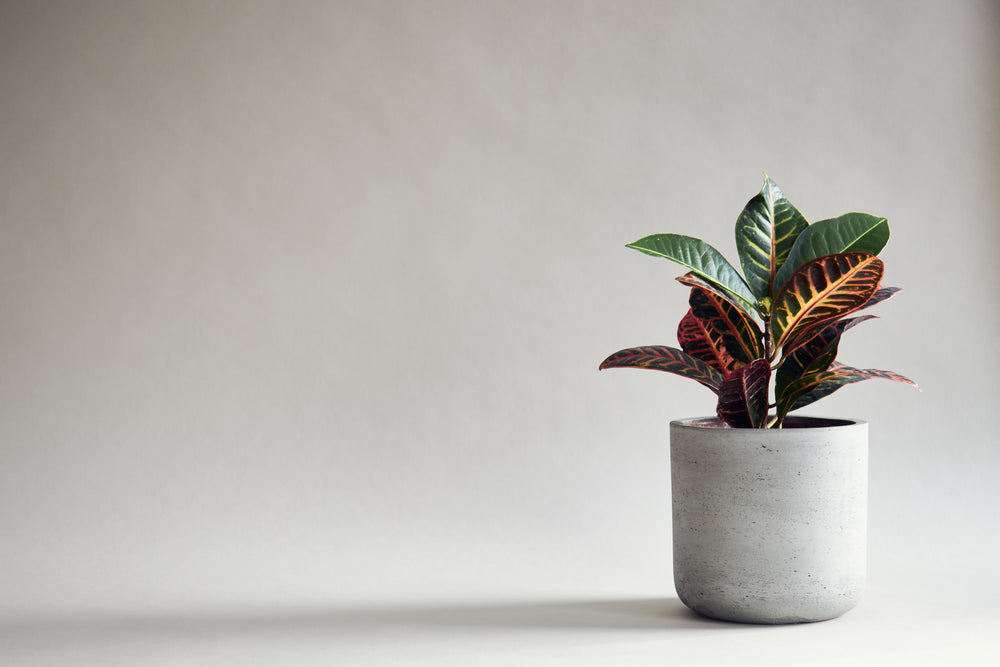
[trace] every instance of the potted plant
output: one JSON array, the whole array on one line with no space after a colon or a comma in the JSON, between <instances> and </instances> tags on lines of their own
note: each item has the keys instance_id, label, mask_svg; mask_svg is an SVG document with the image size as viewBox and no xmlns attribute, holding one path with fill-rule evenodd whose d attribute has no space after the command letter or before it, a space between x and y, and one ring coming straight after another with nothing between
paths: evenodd
<instances>
[{"instance_id":1,"label":"potted plant","mask_svg":"<svg viewBox=\"0 0 1000 667\"><path fill-rule=\"evenodd\" d=\"M842 614L856 605L864 586L866 564L867 470L867 423L859 420L798 417L789 415L849 384L879 377L916 386L911 380L892 372L851 367L836 360L840 338L849 329L875 316L855 314L894 296L900 289L881 286L884 264L877 256L890 237L886 218L855 212L810 224L767 175L762 190L748 202L736 221L736 241L742 275L714 248L700 239L677 234L656 234L627 245L646 254L672 260L688 270L676 280L690 288L689 308L677 328L678 348L655 345L624 349L606 358L599 368L627 367L659 370L693 379L717 394L716 416L673 421L670 425L675 586L682 601L696 612L719 619L759 623L787 623L825 620Z\"/></svg>"}]
</instances>

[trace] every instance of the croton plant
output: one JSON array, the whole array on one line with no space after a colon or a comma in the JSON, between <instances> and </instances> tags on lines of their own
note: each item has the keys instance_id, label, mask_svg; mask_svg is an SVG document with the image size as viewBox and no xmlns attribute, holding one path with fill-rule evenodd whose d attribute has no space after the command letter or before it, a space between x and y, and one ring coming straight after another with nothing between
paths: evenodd
<instances>
[{"instance_id":1,"label":"croton plant","mask_svg":"<svg viewBox=\"0 0 1000 667\"><path fill-rule=\"evenodd\" d=\"M717 417L734 428L781 428L788 413L817 401L845 385L878 377L917 386L912 380L889 371L853 368L836 360L840 337L849 329L874 315L848 316L886 300L900 291L897 287L882 287L883 263L877 256L890 238L887 219L863 213L850 213L810 224L767 176L761 192L750 200L737 219L735 234L742 275L713 247L700 239L678 234L654 234L627 245L646 254L671 260L689 269L676 280L691 288L688 310L676 332L681 349L656 345L624 349L605 359L599 368L628 367L660 370L691 378L718 394Z\"/></svg>"}]
</instances>

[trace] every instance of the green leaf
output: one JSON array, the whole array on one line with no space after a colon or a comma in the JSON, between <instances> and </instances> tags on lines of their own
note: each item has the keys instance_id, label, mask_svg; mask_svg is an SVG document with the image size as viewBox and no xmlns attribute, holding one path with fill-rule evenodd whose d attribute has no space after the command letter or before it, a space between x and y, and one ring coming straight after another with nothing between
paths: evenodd
<instances>
[{"instance_id":1,"label":"green leaf","mask_svg":"<svg viewBox=\"0 0 1000 667\"><path fill-rule=\"evenodd\" d=\"M743 278L721 253L709 244L697 238L676 234L655 234L641 239L627 246L649 255L668 259L684 266L716 287L722 289L741 301L751 310L755 308L756 300Z\"/></svg>"},{"instance_id":2,"label":"green leaf","mask_svg":"<svg viewBox=\"0 0 1000 667\"><path fill-rule=\"evenodd\" d=\"M734 371L726 377L719 389L718 395L717 416L734 428L762 428L766 420L768 404L768 387L770 376L770 363L765 359L759 359Z\"/></svg>"},{"instance_id":3,"label":"green leaf","mask_svg":"<svg viewBox=\"0 0 1000 667\"><path fill-rule=\"evenodd\" d=\"M876 255L883 249L890 237L887 219L863 213L848 213L835 218L816 222L808 227L798 236L786 261L778 271L774 284L776 290L783 286L794 271L811 260L823 256L848 252L865 252Z\"/></svg>"},{"instance_id":4,"label":"green leaf","mask_svg":"<svg viewBox=\"0 0 1000 667\"><path fill-rule=\"evenodd\" d=\"M882 278L883 268L882 261L870 253L852 252L821 257L811 260L794 272L775 298L770 318L771 332L776 348L782 348L812 327L822 322L836 319L863 307L875 293Z\"/></svg>"},{"instance_id":5,"label":"green leaf","mask_svg":"<svg viewBox=\"0 0 1000 667\"><path fill-rule=\"evenodd\" d=\"M675 348L663 346L643 346L619 351L605 359L600 366L600 370L616 367L644 368L668 372L696 380L716 393L724 378L722 374L701 360L691 356Z\"/></svg>"},{"instance_id":6,"label":"green leaf","mask_svg":"<svg viewBox=\"0 0 1000 667\"><path fill-rule=\"evenodd\" d=\"M765 175L765 182L761 192L749 201L738 218L736 225L736 243L744 275L751 290L758 300L773 296L781 284L775 284L775 276L788 257L796 239L809 225L803 215L789 202L775 182Z\"/></svg>"}]
</instances>

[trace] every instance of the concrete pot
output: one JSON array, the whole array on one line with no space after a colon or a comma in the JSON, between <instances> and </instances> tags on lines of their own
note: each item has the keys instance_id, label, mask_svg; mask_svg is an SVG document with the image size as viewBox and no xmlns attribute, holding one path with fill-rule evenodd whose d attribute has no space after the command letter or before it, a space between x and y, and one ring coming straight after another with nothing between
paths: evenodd
<instances>
[{"instance_id":1,"label":"concrete pot","mask_svg":"<svg viewBox=\"0 0 1000 667\"><path fill-rule=\"evenodd\" d=\"M856 606L864 588L866 567L867 497L867 422L789 417L783 429L723 429L714 417L674 421L670 423L673 520L674 581L682 603L701 615L729 621L775 624L823 621L839 616Z\"/></svg>"}]
</instances>

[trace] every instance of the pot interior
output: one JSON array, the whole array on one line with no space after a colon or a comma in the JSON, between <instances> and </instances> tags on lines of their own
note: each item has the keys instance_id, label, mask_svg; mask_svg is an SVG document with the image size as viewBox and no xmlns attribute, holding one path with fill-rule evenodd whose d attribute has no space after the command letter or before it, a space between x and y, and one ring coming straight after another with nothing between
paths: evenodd
<instances>
[{"instance_id":1,"label":"pot interior","mask_svg":"<svg viewBox=\"0 0 1000 667\"><path fill-rule=\"evenodd\" d=\"M801 416L790 416L785 418L782 428L820 428L852 425L858 423L856 420ZM732 428L723 421L715 417L707 417L688 420L682 420L683 425L687 426L709 428Z\"/></svg>"}]
</instances>

